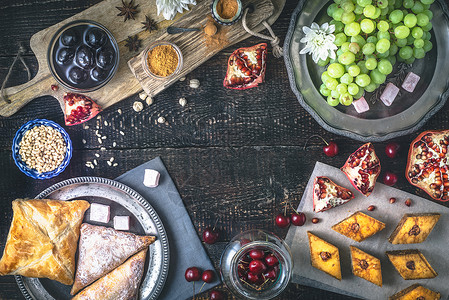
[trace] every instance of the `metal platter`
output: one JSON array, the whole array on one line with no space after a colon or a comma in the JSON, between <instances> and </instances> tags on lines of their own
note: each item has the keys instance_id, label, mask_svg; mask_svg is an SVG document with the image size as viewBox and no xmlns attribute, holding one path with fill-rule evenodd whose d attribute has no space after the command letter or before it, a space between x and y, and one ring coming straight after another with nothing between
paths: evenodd
<instances>
[{"instance_id":1,"label":"metal platter","mask_svg":"<svg viewBox=\"0 0 449 300\"><path fill-rule=\"evenodd\" d=\"M81 199L111 206L111 220L108 225L89 221L89 209L85 215L84 222L92 224L113 227L112 219L116 215L130 215L130 232L141 235L154 235L158 238L149 248L144 274L139 295L139 299L151 300L156 299L161 292L168 274L169 262L169 246L167 236L163 225L158 215L149 203L135 191L127 186L116 181L97 177L79 177L60 182L48 188L39 194L36 199L77 200ZM32 299L58 300L71 299L70 291L71 287L45 278L30 278L19 276L15 276L20 289L27 300Z\"/></svg>"},{"instance_id":2,"label":"metal platter","mask_svg":"<svg viewBox=\"0 0 449 300\"><path fill-rule=\"evenodd\" d=\"M433 48L424 59L416 60L412 65L396 64L393 73L388 76L386 83L392 82L400 86L406 73L411 71L419 75L421 79L413 94L402 90L392 105L388 107L378 100L384 86L380 86L375 92L366 94L365 97L370 104L370 111L359 115L351 105L346 107L341 105L334 107L329 106L319 92L321 81L320 76L324 69L313 62L310 55L299 55L300 50L305 46L299 41L304 35L302 30L303 26L310 26L313 21L319 24L332 20L327 16L326 9L334 1L324 0L300 0L292 16L288 32L285 39L284 48L284 56L291 87L301 104L323 128L333 133L362 141L383 141L411 133L417 130L444 105L449 95L448 84L449 56L449 11L443 0L438 0L430 7L434 15L432 21L433 27L431 31Z\"/></svg>"}]
</instances>

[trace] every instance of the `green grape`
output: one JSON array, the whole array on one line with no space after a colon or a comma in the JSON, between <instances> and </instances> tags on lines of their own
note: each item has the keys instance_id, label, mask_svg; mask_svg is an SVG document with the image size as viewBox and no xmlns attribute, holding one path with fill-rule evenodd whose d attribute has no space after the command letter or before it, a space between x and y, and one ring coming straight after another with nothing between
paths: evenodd
<instances>
[{"instance_id":1,"label":"green grape","mask_svg":"<svg viewBox=\"0 0 449 300\"><path fill-rule=\"evenodd\" d=\"M352 23L346 25L344 29L345 34L348 36L357 36L360 32L360 27L359 23L356 22L352 22Z\"/></svg>"},{"instance_id":2,"label":"green grape","mask_svg":"<svg viewBox=\"0 0 449 300\"><path fill-rule=\"evenodd\" d=\"M414 6L410 9L416 14L421 13L424 11L424 7L423 4L419 1L415 1Z\"/></svg>"},{"instance_id":3,"label":"green grape","mask_svg":"<svg viewBox=\"0 0 449 300\"><path fill-rule=\"evenodd\" d=\"M389 4L389 1L387 0L378 0L377 3L377 7L381 9L387 8Z\"/></svg>"},{"instance_id":4,"label":"green grape","mask_svg":"<svg viewBox=\"0 0 449 300\"><path fill-rule=\"evenodd\" d=\"M361 74L356 77L356 84L360 86L361 87L365 87L370 84L371 80L370 76L366 74Z\"/></svg>"},{"instance_id":5,"label":"green grape","mask_svg":"<svg viewBox=\"0 0 449 300\"><path fill-rule=\"evenodd\" d=\"M389 16L389 20L394 24L396 24L402 21L404 13L400 10L395 10L391 12Z\"/></svg>"},{"instance_id":6,"label":"green grape","mask_svg":"<svg viewBox=\"0 0 449 300\"><path fill-rule=\"evenodd\" d=\"M411 35L416 39L419 39L424 36L423 35L424 31L420 27L416 27L412 29Z\"/></svg>"},{"instance_id":7,"label":"green grape","mask_svg":"<svg viewBox=\"0 0 449 300\"><path fill-rule=\"evenodd\" d=\"M329 62L330 60L329 56L326 60L319 59L317 63L318 65L322 67L326 66Z\"/></svg>"},{"instance_id":8,"label":"green grape","mask_svg":"<svg viewBox=\"0 0 449 300\"><path fill-rule=\"evenodd\" d=\"M359 88L357 84L353 83L350 83L348 86L347 91L348 89L349 94L353 95L354 96L359 92Z\"/></svg>"},{"instance_id":9,"label":"green grape","mask_svg":"<svg viewBox=\"0 0 449 300\"><path fill-rule=\"evenodd\" d=\"M383 53L387 51L390 47L390 41L386 39L381 39L377 42L376 47L376 51L380 53Z\"/></svg>"},{"instance_id":10,"label":"green grape","mask_svg":"<svg viewBox=\"0 0 449 300\"><path fill-rule=\"evenodd\" d=\"M368 70L374 70L377 66L377 60L374 58L370 58L365 61L365 65Z\"/></svg>"},{"instance_id":11,"label":"green grape","mask_svg":"<svg viewBox=\"0 0 449 300\"><path fill-rule=\"evenodd\" d=\"M433 16L433 12L428 9L425 9L423 13L428 16L429 20L432 20Z\"/></svg>"},{"instance_id":12,"label":"green grape","mask_svg":"<svg viewBox=\"0 0 449 300\"><path fill-rule=\"evenodd\" d=\"M348 71L347 71L350 76L355 77L360 74L360 69L358 65L354 64L348 67Z\"/></svg>"},{"instance_id":13,"label":"green grape","mask_svg":"<svg viewBox=\"0 0 449 300\"><path fill-rule=\"evenodd\" d=\"M429 31L433 28L432 22L431 24L430 22L425 25L423 26L422 27L423 30L428 32Z\"/></svg>"},{"instance_id":14,"label":"green grape","mask_svg":"<svg viewBox=\"0 0 449 300\"><path fill-rule=\"evenodd\" d=\"M341 21L341 18L344 12L344 11L342 8L338 8L333 12L332 17L333 19L337 21Z\"/></svg>"},{"instance_id":15,"label":"green grape","mask_svg":"<svg viewBox=\"0 0 449 300\"><path fill-rule=\"evenodd\" d=\"M425 52L429 52L431 49L432 51L433 45L430 41L426 40L425 39L423 48Z\"/></svg>"},{"instance_id":16,"label":"green grape","mask_svg":"<svg viewBox=\"0 0 449 300\"><path fill-rule=\"evenodd\" d=\"M350 0L348 1L346 1L340 4L340 7L346 12L350 12L354 11L355 7L352 1Z\"/></svg>"},{"instance_id":17,"label":"green grape","mask_svg":"<svg viewBox=\"0 0 449 300\"><path fill-rule=\"evenodd\" d=\"M376 82L375 84L372 80L370 83L370 84L365 87L365 91L368 92L373 92L377 87Z\"/></svg>"},{"instance_id":18,"label":"green grape","mask_svg":"<svg viewBox=\"0 0 449 300\"><path fill-rule=\"evenodd\" d=\"M426 14L420 13L419 13L416 15L417 19L417 25L421 27L422 27L426 26L429 22L429 18ZM424 30L427 31L429 30Z\"/></svg>"},{"instance_id":19,"label":"green grape","mask_svg":"<svg viewBox=\"0 0 449 300\"><path fill-rule=\"evenodd\" d=\"M327 8L327 12L328 16L332 17L334 13L338 8L338 4L334 3L328 6L330 7Z\"/></svg>"},{"instance_id":20,"label":"green grape","mask_svg":"<svg viewBox=\"0 0 449 300\"><path fill-rule=\"evenodd\" d=\"M344 27L344 24L342 22L334 20L333 20L329 22L331 23L330 24L335 26L335 33L339 33L343 31Z\"/></svg>"},{"instance_id":21,"label":"green grape","mask_svg":"<svg viewBox=\"0 0 449 300\"><path fill-rule=\"evenodd\" d=\"M421 59L425 57L425 50L422 48L414 48L413 51L413 56L417 59Z\"/></svg>"},{"instance_id":22,"label":"green grape","mask_svg":"<svg viewBox=\"0 0 449 300\"><path fill-rule=\"evenodd\" d=\"M409 46L405 46L399 50L399 57L400 57L405 60L405 59L409 59L413 55L413 51L411 47Z\"/></svg>"},{"instance_id":23,"label":"green grape","mask_svg":"<svg viewBox=\"0 0 449 300\"><path fill-rule=\"evenodd\" d=\"M352 104L353 100L353 96L350 94L346 92L347 93L342 94L340 97L339 102L343 105L348 106Z\"/></svg>"},{"instance_id":24,"label":"green grape","mask_svg":"<svg viewBox=\"0 0 449 300\"><path fill-rule=\"evenodd\" d=\"M430 4L434 3L435 0L420 0L423 4L428 5L432 5Z\"/></svg>"},{"instance_id":25,"label":"green grape","mask_svg":"<svg viewBox=\"0 0 449 300\"><path fill-rule=\"evenodd\" d=\"M413 44L415 48L423 48L424 44L424 40L422 39L415 39L414 44Z\"/></svg>"},{"instance_id":26,"label":"green grape","mask_svg":"<svg viewBox=\"0 0 449 300\"><path fill-rule=\"evenodd\" d=\"M325 84L321 84L320 88L320 92L322 95L326 97L330 95L331 93L331 91L327 88Z\"/></svg>"},{"instance_id":27,"label":"green grape","mask_svg":"<svg viewBox=\"0 0 449 300\"><path fill-rule=\"evenodd\" d=\"M390 61L386 59L381 59L378 64L377 67L380 73L387 75L391 73L393 69L393 67Z\"/></svg>"},{"instance_id":28,"label":"green grape","mask_svg":"<svg viewBox=\"0 0 449 300\"><path fill-rule=\"evenodd\" d=\"M360 35L356 35L356 36L351 37L351 42L357 43L360 47L363 47L366 43L365 39L361 36Z\"/></svg>"},{"instance_id":29,"label":"green grape","mask_svg":"<svg viewBox=\"0 0 449 300\"><path fill-rule=\"evenodd\" d=\"M333 98L330 94L327 98L327 103L331 106L337 106L339 103L339 98Z\"/></svg>"},{"instance_id":30,"label":"green grape","mask_svg":"<svg viewBox=\"0 0 449 300\"><path fill-rule=\"evenodd\" d=\"M327 71L329 76L330 76L333 78L339 78L345 73L345 69L344 68L341 64L337 63L333 63L328 66L328 70Z\"/></svg>"},{"instance_id":31,"label":"green grape","mask_svg":"<svg viewBox=\"0 0 449 300\"><path fill-rule=\"evenodd\" d=\"M382 32L387 32L389 28L389 26L388 22L387 22L383 20L381 21L377 24L377 26L378 30Z\"/></svg>"},{"instance_id":32,"label":"green grape","mask_svg":"<svg viewBox=\"0 0 449 300\"><path fill-rule=\"evenodd\" d=\"M321 79L323 83L325 83L330 79L333 77L330 77L327 71L324 71L321 75Z\"/></svg>"},{"instance_id":33,"label":"green grape","mask_svg":"<svg viewBox=\"0 0 449 300\"><path fill-rule=\"evenodd\" d=\"M406 26L399 26L394 29L395 36L399 39L404 39L408 37L410 33L410 29Z\"/></svg>"},{"instance_id":34,"label":"green grape","mask_svg":"<svg viewBox=\"0 0 449 300\"><path fill-rule=\"evenodd\" d=\"M356 5L354 11L354 12L356 15L360 15L363 14L363 7L357 4Z\"/></svg>"},{"instance_id":35,"label":"green grape","mask_svg":"<svg viewBox=\"0 0 449 300\"><path fill-rule=\"evenodd\" d=\"M360 50L360 45L358 43L352 42L351 42L349 46L349 51L355 54L357 54Z\"/></svg>"},{"instance_id":36,"label":"green grape","mask_svg":"<svg viewBox=\"0 0 449 300\"><path fill-rule=\"evenodd\" d=\"M338 49L337 52L337 56L339 56L343 54L344 52L340 49Z\"/></svg>"},{"instance_id":37,"label":"green grape","mask_svg":"<svg viewBox=\"0 0 449 300\"><path fill-rule=\"evenodd\" d=\"M343 85L344 84L348 85L353 82L353 78L349 73L345 73L340 79L340 81Z\"/></svg>"},{"instance_id":38,"label":"green grape","mask_svg":"<svg viewBox=\"0 0 449 300\"><path fill-rule=\"evenodd\" d=\"M416 59L416 58L412 56L411 58L405 60L405 63L409 64L413 64Z\"/></svg>"},{"instance_id":39,"label":"green grape","mask_svg":"<svg viewBox=\"0 0 449 300\"><path fill-rule=\"evenodd\" d=\"M370 71L366 68L365 63L365 61L364 60L360 60L362 61L357 62L357 66L358 66L360 70L360 74L358 75L362 74L366 74Z\"/></svg>"},{"instance_id":40,"label":"green grape","mask_svg":"<svg viewBox=\"0 0 449 300\"><path fill-rule=\"evenodd\" d=\"M332 90L331 93L332 98L337 98L337 100L340 96L340 93L335 89L336 90Z\"/></svg>"},{"instance_id":41,"label":"green grape","mask_svg":"<svg viewBox=\"0 0 449 300\"><path fill-rule=\"evenodd\" d=\"M342 0L334 0L334 3L338 4L339 6Z\"/></svg>"},{"instance_id":42,"label":"green grape","mask_svg":"<svg viewBox=\"0 0 449 300\"><path fill-rule=\"evenodd\" d=\"M393 66L396 62L396 57L397 56L393 55L391 56L390 56L387 58L390 62Z\"/></svg>"},{"instance_id":43,"label":"green grape","mask_svg":"<svg viewBox=\"0 0 449 300\"><path fill-rule=\"evenodd\" d=\"M345 12L341 17L341 22L344 24L348 24L352 23L355 19L356 18L354 13L352 12Z\"/></svg>"},{"instance_id":44,"label":"green grape","mask_svg":"<svg viewBox=\"0 0 449 300\"><path fill-rule=\"evenodd\" d=\"M407 38L407 45L413 45L415 38L414 40L413 36L409 35Z\"/></svg>"},{"instance_id":45,"label":"green grape","mask_svg":"<svg viewBox=\"0 0 449 300\"><path fill-rule=\"evenodd\" d=\"M366 55L368 55L373 54L376 49L376 48L375 44L371 43L366 43L362 48L362 53Z\"/></svg>"},{"instance_id":46,"label":"green grape","mask_svg":"<svg viewBox=\"0 0 449 300\"><path fill-rule=\"evenodd\" d=\"M380 8L376 8L374 16L373 15L372 19L378 19L381 15L381 10Z\"/></svg>"},{"instance_id":47,"label":"green grape","mask_svg":"<svg viewBox=\"0 0 449 300\"><path fill-rule=\"evenodd\" d=\"M337 80L333 78L328 79L326 82L324 82L327 88L331 90L335 90L338 84L339 84Z\"/></svg>"},{"instance_id":48,"label":"green grape","mask_svg":"<svg viewBox=\"0 0 449 300\"><path fill-rule=\"evenodd\" d=\"M389 52L390 56L392 56L396 55L399 49L397 45L395 44L391 44L390 47Z\"/></svg>"},{"instance_id":49,"label":"green grape","mask_svg":"<svg viewBox=\"0 0 449 300\"><path fill-rule=\"evenodd\" d=\"M388 58L386 57L390 56L390 51L388 50L383 53L379 53L377 54L377 58ZM391 45L390 46L391 48Z\"/></svg>"},{"instance_id":50,"label":"green grape","mask_svg":"<svg viewBox=\"0 0 449 300\"><path fill-rule=\"evenodd\" d=\"M375 25L373 21L369 19L363 19L360 23L361 30L365 33L369 33L368 34L374 31L375 27Z\"/></svg>"},{"instance_id":51,"label":"green grape","mask_svg":"<svg viewBox=\"0 0 449 300\"><path fill-rule=\"evenodd\" d=\"M389 11L389 9L387 6L386 8L382 8L381 11L381 16L385 16L388 15Z\"/></svg>"},{"instance_id":52,"label":"green grape","mask_svg":"<svg viewBox=\"0 0 449 300\"><path fill-rule=\"evenodd\" d=\"M336 58L331 58L329 62L330 64L338 62L337 58L335 57Z\"/></svg>"},{"instance_id":53,"label":"green grape","mask_svg":"<svg viewBox=\"0 0 449 300\"><path fill-rule=\"evenodd\" d=\"M339 54L338 60L341 64L345 65L349 65L353 63L355 60L355 54L349 51L347 51L340 55ZM343 74L339 76L340 78ZM337 78L336 76L335 78Z\"/></svg>"},{"instance_id":54,"label":"green grape","mask_svg":"<svg viewBox=\"0 0 449 300\"><path fill-rule=\"evenodd\" d=\"M376 44L378 40L376 36L370 36L366 39L366 43L367 42Z\"/></svg>"},{"instance_id":55,"label":"green grape","mask_svg":"<svg viewBox=\"0 0 449 300\"><path fill-rule=\"evenodd\" d=\"M377 35L378 40L383 39L391 40L390 39L390 33L388 32L383 32L379 31L378 30Z\"/></svg>"},{"instance_id":56,"label":"green grape","mask_svg":"<svg viewBox=\"0 0 449 300\"><path fill-rule=\"evenodd\" d=\"M403 6L408 9L411 9L414 5L414 0L404 0L403 2Z\"/></svg>"},{"instance_id":57,"label":"green grape","mask_svg":"<svg viewBox=\"0 0 449 300\"><path fill-rule=\"evenodd\" d=\"M365 6L363 12L364 16L368 18L374 18L374 17L376 13L376 7L374 7L374 6L370 4L370 5Z\"/></svg>"},{"instance_id":58,"label":"green grape","mask_svg":"<svg viewBox=\"0 0 449 300\"><path fill-rule=\"evenodd\" d=\"M373 0L357 0L357 4L362 7L366 7L367 5L371 5L372 1Z\"/></svg>"},{"instance_id":59,"label":"green grape","mask_svg":"<svg viewBox=\"0 0 449 300\"><path fill-rule=\"evenodd\" d=\"M373 82L377 84L381 84L385 82L386 80L386 75L381 73L381 72L376 69L374 70L372 70L370 74L370 77Z\"/></svg>"},{"instance_id":60,"label":"green grape","mask_svg":"<svg viewBox=\"0 0 449 300\"><path fill-rule=\"evenodd\" d=\"M339 83L341 84L337 85L336 90L340 95L346 93L347 91L347 85L343 83Z\"/></svg>"},{"instance_id":61,"label":"green grape","mask_svg":"<svg viewBox=\"0 0 449 300\"><path fill-rule=\"evenodd\" d=\"M341 46L345 41L346 43L347 37L344 33L343 33L339 33L335 35L335 37L334 44L337 46Z\"/></svg>"},{"instance_id":62,"label":"green grape","mask_svg":"<svg viewBox=\"0 0 449 300\"><path fill-rule=\"evenodd\" d=\"M403 47L407 45L407 39L397 39L395 43L398 47Z\"/></svg>"},{"instance_id":63,"label":"green grape","mask_svg":"<svg viewBox=\"0 0 449 300\"><path fill-rule=\"evenodd\" d=\"M364 89L359 87L359 90L357 94L355 96L354 94L354 99L359 99L363 96L365 91Z\"/></svg>"},{"instance_id":64,"label":"green grape","mask_svg":"<svg viewBox=\"0 0 449 300\"><path fill-rule=\"evenodd\" d=\"M423 4L424 10L423 14L426 10L429 10L431 6L432 5L429 5Z\"/></svg>"},{"instance_id":65,"label":"green grape","mask_svg":"<svg viewBox=\"0 0 449 300\"><path fill-rule=\"evenodd\" d=\"M402 5L403 1L401 0L397 1L396 2L394 5L394 9L398 9L402 7Z\"/></svg>"},{"instance_id":66,"label":"green grape","mask_svg":"<svg viewBox=\"0 0 449 300\"><path fill-rule=\"evenodd\" d=\"M425 37L422 39L430 41L431 37L431 36L430 32L425 32Z\"/></svg>"},{"instance_id":67,"label":"green grape","mask_svg":"<svg viewBox=\"0 0 449 300\"><path fill-rule=\"evenodd\" d=\"M407 14L404 18L404 25L410 28L411 28L415 27L417 23L417 19L416 15L412 14Z\"/></svg>"}]
</instances>

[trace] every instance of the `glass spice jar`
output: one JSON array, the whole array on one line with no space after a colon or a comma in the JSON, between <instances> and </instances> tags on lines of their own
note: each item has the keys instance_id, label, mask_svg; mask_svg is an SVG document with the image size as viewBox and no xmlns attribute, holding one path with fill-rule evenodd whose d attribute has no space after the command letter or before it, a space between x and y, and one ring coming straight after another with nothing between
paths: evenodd
<instances>
[{"instance_id":1,"label":"glass spice jar","mask_svg":"<svg viewBox=\"0 0 449 300\"><path fill-rule=\"evenodd\" d=\"M251 230L242 233L234 237L227 245L222 255L220 263L220 272L222 280L233 294L239 297L247 299L257 299L262 300L267 299L271 299L277 296L285 289L291 278L293 267L293 262L289 248L282 239L271 233L260 230ZM257 259L266 263L266 272L275 270L275 275L271 277L264 274L260 275L261 279L260 283L252 284L248 278L249 269L242 270L242 266L246 266L256 259L252 259L257 255L264 255ZM267 260L268 255L275 263L273 264Z\"/></svg>"},{"instance_id":2,"label":"glass spice jar","mask_svg":"<svg viewBox=\"0 0 449 300\"><path fill-rule=\"evenodd\" d=\"M144 51L141 59L141 63L146 74L151 77L155 79L166 80L172 78L180 72L182 68L183 64L183 56L181 51L179 47L173 43L166 41L155 41L147 47ZM165 76L161 76L153 72L152 71L149 64L149 56L152 50L160 46L168 46L173 49L177 56L177 64L173 72Z\"/></svg>"}]
</instances>

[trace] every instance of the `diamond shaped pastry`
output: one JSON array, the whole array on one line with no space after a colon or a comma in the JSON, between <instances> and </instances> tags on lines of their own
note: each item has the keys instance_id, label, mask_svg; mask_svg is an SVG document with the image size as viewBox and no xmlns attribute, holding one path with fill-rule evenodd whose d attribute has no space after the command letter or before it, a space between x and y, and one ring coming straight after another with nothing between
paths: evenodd
<instances>
[{"instance_id":1,"label":"diamond shaped pastry","mask_svg":"<svg viewBox=\"0 0 449 300\"><path fill-rule=\"evenodd\" d=\"M408 300L423 299L436 300L440 299L441 295L439 292L435 292L424 287L418 284L414 284L409 287L389 297L389 300Z\"/></svg>"},{"instance_id":2,"label":"diamond shaped pastry","mask_svg":"<svg viewBox=\"0 0 449 300\"><path fill-rule=\"evenodd\" d=\"M417 214L405 214L389 238L389 242L393 244L407 244L420 243L426 240L426 239L438 221L440 217L440 213L421 213Z\"/></svg>"},{"instance_id":3,"label":"diamond shaped pastry","mask_svg":"<svg viewBox=\"0 0 449 300\"><path fill-rule=\"evenodd\" d=\"M382 287L382 283L381 264L379 259L353 246L350 246L351 253L351 257L352 269L353 274L368 281L381 287Z\"/></svg>"},{"instance_id":4,"label":"diamond shaped pastry","mask_svg":"<svg viewBox=\"0 0 449 300\"><path fill-rule=\"evenodd\" d=\"M350 216L331 227L332 229L345 236L354 240L355 241L360 242L382 230L385 228L385 224L359 211Z\"/></svg>"},{"instance_id":5,"label":"diamond shaped pastry","mask_svg":"<svg viewBox=\"0 0 449 300\"><path fill-rule=\"evenodd\" d=\"M415 249L409 250L403 250L387 251L386 253L389 259L393 265L399 273L405 280L420 279L427 279L436 277L438 274L431 266L424 256L420 251Z\"/></svg>"},{"instance_id":6,"label":"diamond shaped pastry","mask_svg":"<svg viewBox=\"0 0 449 300\"><path fill-rule=\"evenodd\" d=\"M312 266L330 275L339 280L341 280L341 272L339 252L338 248L315 235L307 231L309 239L310 254Z\"/></svg>"}]
</instances>

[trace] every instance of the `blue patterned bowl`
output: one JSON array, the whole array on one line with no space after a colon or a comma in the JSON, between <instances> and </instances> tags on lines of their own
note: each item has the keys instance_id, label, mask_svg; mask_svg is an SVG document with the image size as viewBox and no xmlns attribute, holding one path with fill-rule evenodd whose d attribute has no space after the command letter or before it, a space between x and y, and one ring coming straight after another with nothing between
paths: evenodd
<instances>
[{"instance_id":1,"label":"blue patterned bowl","mask_svg":"<svg viewBox=\"0 0 449 300\"><path fill-rule=\"evenodd\" d=\"M54 177L61 173L65 169L69 162L72 156L73 149L71 140L69 136L65 130L61 126L54 122L49 120L43 119L36 119L30 121L26 123L17 131L13 140L12 149L12 155L15 162L19 169L28 176L37 179L46 179ZM36 170L31 168L23 162L21 157L19 154L19 144L22 139L25 132L29 130L38 125L50 126L60 132L65 142L67 149L66 154L62 162L57 168L53 170L48 172L40 173Z\"/></svg>"}]
</instances>

